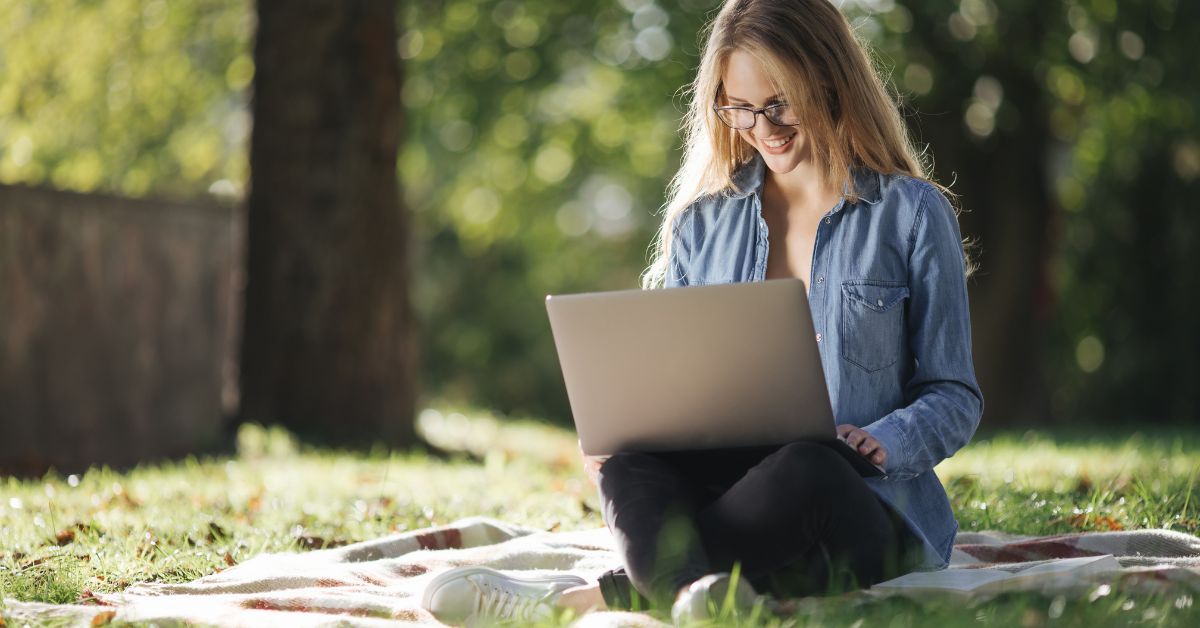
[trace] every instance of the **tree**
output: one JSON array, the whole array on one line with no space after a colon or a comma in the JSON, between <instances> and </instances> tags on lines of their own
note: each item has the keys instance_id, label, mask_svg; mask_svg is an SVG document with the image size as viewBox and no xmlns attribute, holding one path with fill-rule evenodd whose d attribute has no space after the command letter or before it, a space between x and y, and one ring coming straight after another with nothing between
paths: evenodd
<instances>
[{"instance_id":1,"label":"tree","mask_svg":"<svg viewBox=\"0 0 1200 628\"><path fill-rule=\"evenodd\" d=\"M1196 86L1189 73L1196 45L1181 26L1195 24L1197 5L1170 0L1120 4L1111 0L1044 2L1036 0L933 0L920 3L897 3L865 21L916 111L917 135L937 157L937 176L962 195L964 233L977 237L982 271L971 283L976 365L986 401L984 426L1118 418L1193 420L1198 407L1195 361L1177 359L1181 347L1196 347L1198 335L1188 303L1197 292L1197 273L1188 272L1197 221L1192 205L1200 175L1200 153L1194 133Z\"/></svg>"},{"instance_id":2,"label":"tree","mask_svg":"<svg viewBox=\"0 0 1200 628\"><path fill-rule=\"evenodd\" d=\"M241 420L281 424L301 435L335 443L384 442L397 446L414 441L415 356L409 299L408 223L399 198L396 166L401 132L401 72L397 51L396 3L389 0L330 0L299 3L288 0L259 0L251 135L247 241L247 276L241 362Z\"/></svg>"}]
</instances>

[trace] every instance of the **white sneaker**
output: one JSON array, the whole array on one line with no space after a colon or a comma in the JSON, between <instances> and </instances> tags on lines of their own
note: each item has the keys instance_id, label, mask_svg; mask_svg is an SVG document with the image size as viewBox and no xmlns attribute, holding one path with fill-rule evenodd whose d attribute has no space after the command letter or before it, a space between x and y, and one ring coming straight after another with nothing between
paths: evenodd
<instances>
[{"instance_id":1,"label":"white sneaker","mask_svg":"<svg viewBox=\"0 0 1200 628\"><path fill-rule=\"evenodd\" d=\"M750 584L745 578L739 577L736 587L730 593L731 576L728 572L706 575L695 581L679 593L672 607L672 619L675 626L685 626L695 622L708 623L721 618L722 607L729 596L732 616L744 619L752 616L756 602L760 602L766 607L767 598L758 595Z\"/></svg>"},{"instance_id":2,"label":"white sneaker","mask_svg":"<svg viewBox=\"0 0 1200 628\"><path fill-rule=\"evenodd\" d=\"M512 576L490 568L475 566L466 566L451 569L439 574L430 581L423 593L422 606L442 622L449 624L479 625L499 620L544 620L554 616L555 603L565 589L588 583L585 579L574 575L564 575L521 577Z\"/></svg>"}]
</instances>

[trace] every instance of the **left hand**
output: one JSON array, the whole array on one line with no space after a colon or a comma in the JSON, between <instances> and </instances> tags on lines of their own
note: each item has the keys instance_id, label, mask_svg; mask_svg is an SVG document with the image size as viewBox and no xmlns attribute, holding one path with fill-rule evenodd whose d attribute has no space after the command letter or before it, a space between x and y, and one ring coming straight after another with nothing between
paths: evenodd
<instances>
[{"instance_id":1,"label":"left hand","mask_svg":"<svg viewBox=\"0 0 1200 628\"><path fill-rule=\"evenodd\" d=\"M861 454L874 464L882 466L887 458L887 451L880 442L863 429L848 424L836 425L837 433Z\"/></svg>"},{"instance_id":2,"label":"left hand","mask_svg":"<svg viewBox=\"0 0 1200 628\"><path fill-rule=\"evenodd\" d=\"M590 481L598 488L599 478L599 470L602 465L610 456L606 455L600 456L594 456L588 455L583 452L581 440L579 446L585 472Z\"/></svg>"}]
</instances>

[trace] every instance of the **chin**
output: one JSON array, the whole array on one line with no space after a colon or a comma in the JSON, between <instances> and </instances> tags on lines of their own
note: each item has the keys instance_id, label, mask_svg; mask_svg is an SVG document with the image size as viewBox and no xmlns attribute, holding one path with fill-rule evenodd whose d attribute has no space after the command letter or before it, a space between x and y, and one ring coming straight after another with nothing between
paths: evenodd
<instances>
[{"instance_id":1,"label":"chin","mask_svg":"<svg viewBox=\"0 0 1200 628\"><path fill-rule=\"evenodd\" d=\"M794 150L782 155L775 155L760 151L759 152L767 167L772 171L778 174L784 174L794 170L800 161Z\"/></svg>"}]
</instances>

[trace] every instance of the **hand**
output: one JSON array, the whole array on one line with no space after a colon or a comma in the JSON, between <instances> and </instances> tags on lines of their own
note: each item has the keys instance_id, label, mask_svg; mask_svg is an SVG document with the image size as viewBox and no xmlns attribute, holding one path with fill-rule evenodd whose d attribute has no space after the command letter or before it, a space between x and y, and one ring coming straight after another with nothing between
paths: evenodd
<instances>
[{"instance_id":1,"label":"hand","mask_svg":"<svg viewBox=\"0 0 1200 628\"><path fill-rule=\"evenodd\" d=\"M598 474L600 467L610 456L607 455L599 456L586 455L583 451L581 442L579 442L580 454L583 460L583 467L589 479L594 485L598 487Z\"/></svg>"},{"instance_id":2,"label":"hand","mask_svg":"<svg viewBox=\"0 0 1200 628\"><path fill-rule=\"evenodd\" d=\"M880 442L863 429L850 425L844 424L836 426L837 434L844 438L846 442L874 464L882 467L887 458L887 451Z\"/></svg>"}]
</instances>

